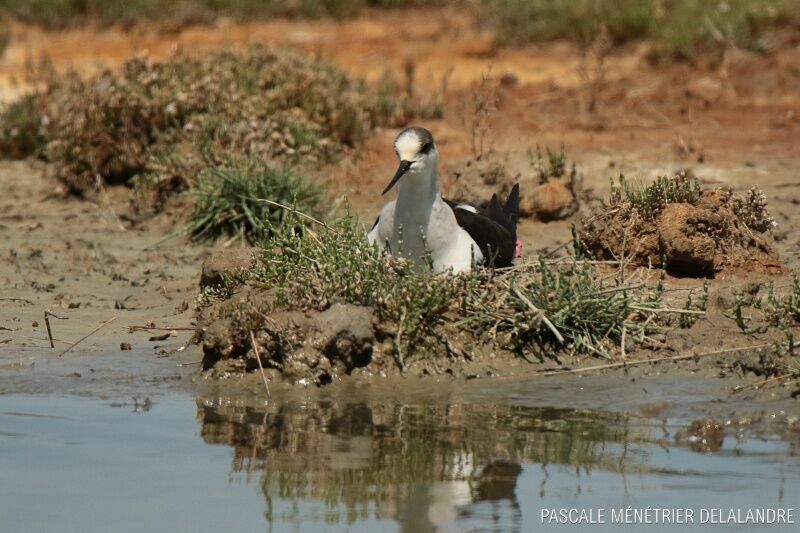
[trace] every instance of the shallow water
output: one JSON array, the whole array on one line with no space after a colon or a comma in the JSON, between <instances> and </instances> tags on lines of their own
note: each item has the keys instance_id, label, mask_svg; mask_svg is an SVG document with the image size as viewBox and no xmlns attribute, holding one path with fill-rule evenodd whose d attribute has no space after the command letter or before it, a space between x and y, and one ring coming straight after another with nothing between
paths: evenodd
<instances>
[{"instance_id":1,"label":"shallow water","mask_svg":"<svg viewBox=\"0 0 800 533\"><path fill-rule=\"evenodd\" d=\"M660 420L601 410L543 408L518 402L490 403L470 395L414 402L349 394L342 397L291 397L267 406L174 393L143 400L66 396L0 395L0 514L3 531L325 531L532 530L573 531L587 526L541 524L542 509L605 509L604 524L589 526L594 531L615 531L621 526L611 523L611 508L694 508L694 526L627 526L657 530L723 530L759 527L699 524L701 508L797 508L800 501L800 461L796 440L726 436L719 451L703 454L676 442L675 433L689 421L678 418ZM797 511L794 525L762 526L763 531L797 531Z\"/></svg>"}]
</instances>

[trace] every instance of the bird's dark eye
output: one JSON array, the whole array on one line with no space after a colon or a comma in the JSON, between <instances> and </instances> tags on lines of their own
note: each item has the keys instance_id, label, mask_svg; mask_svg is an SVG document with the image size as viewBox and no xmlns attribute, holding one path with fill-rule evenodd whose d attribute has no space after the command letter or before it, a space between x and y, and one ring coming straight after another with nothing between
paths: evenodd
<instances>
[{"instance_id":1,"label":"bird's dark eye","mask_svg":"<svg viewBox=\"0 0 800 533\"><path fill-rule=\"evenodd\" d=\"M426 142L421 146L420 151L420 153L426 154L432 149L433 145L434 144L430 142Z\"/></svg>"}]
</instances>

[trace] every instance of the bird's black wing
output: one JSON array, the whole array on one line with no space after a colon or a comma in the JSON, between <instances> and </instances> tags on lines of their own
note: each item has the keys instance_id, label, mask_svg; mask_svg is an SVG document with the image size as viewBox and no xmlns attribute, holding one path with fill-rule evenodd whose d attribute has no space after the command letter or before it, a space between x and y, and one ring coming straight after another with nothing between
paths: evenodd
<instances>
[{"instance_id":1,"label":"bird's black wing","mask_svg":"<svg viewBox=\"0 0 800 533\"><path fill-rule=\"evenodd\" d=\"M511 266L516 246L516 230L520 200L519 191L519 184L515 184L506 201L505 205L501 205L499 198L494 194L484 210L470 206L466 207L452 201L444 199L454 212L457 222L470 236L478 245L485 258L488 266L498 267Z\"/></svg>"},{"instance_id":2,"label":"bird's black wing","mask_svg":"<svg viewBox=\"0 0 800 533\"><path fill-rule=\"evenodd\" d=\"M458 225L464 229L478 246L484 257L485 265L497 268L511 266L514 255L516 240L512 234L504 227L483 214L459 207L451 202L447 202L453 210Z\"/></svg>"}]
</instances>

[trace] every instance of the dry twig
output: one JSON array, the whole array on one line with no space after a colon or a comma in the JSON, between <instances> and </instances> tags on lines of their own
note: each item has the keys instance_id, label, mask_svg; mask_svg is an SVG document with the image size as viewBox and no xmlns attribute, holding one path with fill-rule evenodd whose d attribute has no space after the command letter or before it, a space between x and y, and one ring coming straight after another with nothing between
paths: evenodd
<instances>
[{"instance_id":1,"label":"dry twig","mask_svg":"<svg viewBox=\"0 0 800 533\"><path fill-rule=\"evenodd\" d=\"M516 296L526 304L540 318L556 337L562 345L564 342L564 338L554 325L541 310L537 307L520 291L515 287L513 290Z\"/></svg>"},{"instance_id":2,"label":"dry twig","mask_svg":"<svg viewBox=\"0 0 800 533\"><path fill-rule=\"evenodd\" d=\"M76 346L104 327L108 324L114 321L117 317L115 316L101 324L89 333L83 337L61 352L58 356L60 358L65 354L70 351Z\"/></svg>"},{"instance_id":3,"label":"dry twig","mask_svg":"<svg viewBox=\"0 0 800 533\"><path fill-rule=\"evenodd\" d=\"M732 394L736 394L742 391L750 389L757 389L762 386L777 381L781 381L788 378L796 377L798 375L794 373L785 374L761 380L751 384L735 388L732 392Z\"/></svg>"},{"instance_id":4,"label":"dry twig","mask_svg":"<svg viewBox=\"0 0 800 533\"><path fill-rule=\"evenodd\" d=\"M249 330L249 334L251 342L260 370L261 374L266 390L268 399L271 399L271 395L269 387L268 382L261 359L257 343L253 334L252 330Z\"/></svg>"},{"instance_id":5,"label":"dry twig","mask_svg":"<svg viewBox=\"0 0 800 533\"><path fill-rule=\"evenodd\" d=\"M316 218L297 210L297 209L275 201L267 199L257 199L257 201L266 203L287 210L300 216L321 226L337 235L338 231L330 226L324 222Z\"/></svg>"},{"instance_id":6,"label":"dry twig","mask_svg":"<svg viewBox=\"0 0 800 533\"><path fill-rule=\"evenodd\" d=\"M193 327L168 327L142 326L134 325L129 327L129 332L153 330L158 331L194 331L197 329Z\"/></svg>"},{"instance_id":7,"label":"dry twig","mask_svg":"<svg viewBox=\"0 0 800 533\"><path fill-rule=\"evenodd\" d=\"M47 309L44 313L44 319L48 336L49 341L50 343L51 349L54 349L54 342L51 329L49 318L51 316L57 319L63 320L68 317L60 317L52 313Z\"/></svg>"},{"instance_id":8,"label":"dry twig","mask_svg":"<svg viewBox=\"0 0 800 533\"><path fill-rule=\"evenodd\" d=\"M24 302L28 304L33 304L33 302L27 299L18 297L2 297L1 299L0 297L0 301L19 301Z\"/></svg>"},{"instance_id":9,"label":"dry twig","mask_svg":"<svg viewBox=\"0 0 800 533\"><path fill-rule=\"evenodd\" d=\"M754 350L772 346L769 342L761 344L742 347L721 349L707 352L686 354L675 356L660 357L634 361L627 361L593 366L575 369L562 369L537 372L537 374L544 376L550 376L562 374L575 374L593 371L632 366L669 361L675 361L686 360L732 352Z\"/></svg>"}]
</instances>

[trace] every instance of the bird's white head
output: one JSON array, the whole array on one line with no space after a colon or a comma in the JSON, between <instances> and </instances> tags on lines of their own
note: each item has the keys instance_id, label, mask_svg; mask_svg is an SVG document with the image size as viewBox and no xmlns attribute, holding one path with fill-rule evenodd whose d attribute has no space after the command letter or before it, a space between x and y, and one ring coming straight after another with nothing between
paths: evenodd
<instances>
[{"instance_id":1,"label":"bird's white head","mask_svg":"<svg viewBox=\"0 0 800 533\"><path fill-rule=\"evenodd\" d=\"M395 151L400 162L399 168L389 184L381 194L385 194L404 176L415 176L426 177L434 175L438 167L439 155L432 134L425 128L414 126L402 131L396 138L394 143Z\"/></svg>"}]
</instances>

